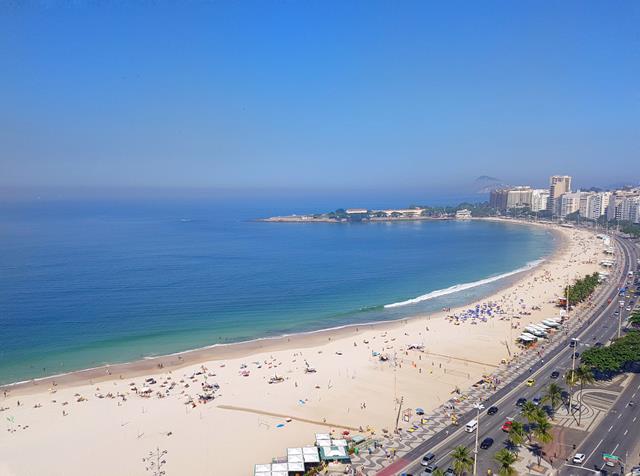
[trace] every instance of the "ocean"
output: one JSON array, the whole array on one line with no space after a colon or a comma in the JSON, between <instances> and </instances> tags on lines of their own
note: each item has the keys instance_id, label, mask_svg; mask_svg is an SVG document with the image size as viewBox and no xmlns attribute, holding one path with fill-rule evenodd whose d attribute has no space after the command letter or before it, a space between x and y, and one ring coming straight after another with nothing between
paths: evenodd
<instances>
[{"instance_id":1,"label":"ocean","mask_svg":"<svg viewBox=\"0 0 640 476\"><path fill-rule=\"evenodd\" d=\"M374 321L397 319L469 302L490 293L514 279L514 272L533 266L552 252L556 244L553 235L542 229L511 224L472 221L328 224L257 223L256 218L297 212L330 210L317 203L270 201L199 199L148 200L144 199L101 200L8 202L0 205L0 384L207 346Z\"/></svg>"}]
</instances>

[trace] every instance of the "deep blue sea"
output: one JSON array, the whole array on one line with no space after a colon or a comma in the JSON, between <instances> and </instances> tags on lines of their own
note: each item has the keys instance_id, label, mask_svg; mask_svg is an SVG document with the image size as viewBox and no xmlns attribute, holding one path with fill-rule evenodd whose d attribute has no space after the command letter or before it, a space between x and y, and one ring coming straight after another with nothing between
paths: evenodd
<instances>
[{"instance_id":1,"label":"deep blue sea","mask_svg":"<svg viewBox=\"0 0 640 476\"><path fill-rule=\"evenodd\" d=\"M289 203L203 199L159 200L120 200L44 201L0 204L0 384L214 344L379 320L395 319L473 300L504 285L508 278L437 297L439 290L508 273L552 253L555 245L553 235L537 228L485 222L421 222L350 224L282 224L251 221L259 217L305 211L327 211L320 204ZM421 302L393 307L383 306L403 302L423 295Z\"/></svg>"}]
</instances>

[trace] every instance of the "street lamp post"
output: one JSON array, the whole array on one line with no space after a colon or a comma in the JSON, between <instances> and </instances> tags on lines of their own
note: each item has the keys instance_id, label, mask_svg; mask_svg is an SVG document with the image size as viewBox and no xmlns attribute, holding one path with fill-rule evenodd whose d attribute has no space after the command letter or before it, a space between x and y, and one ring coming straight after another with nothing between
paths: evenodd
<instances>
[{"instance_id":1,"label":"street lamp post","mask_svg":"<svg viewBox=\"0 0 640 476\"><path fill-rule=\"evenodd\" d=\"M572 347L572 374L571 372L572 379L574 378L575 370L575 365L576 349L578 346L579 339L577 338L573 338L572 340L576 343L576 347ZM573 391L572 392L573 385L570 385L570 390L571 390L570 394L569 403L569 416L571 416L572 403Z\"/></svg>"},{"instance_id":2,"label":"street lamp post","mask_svg":"<svg viewBox=\"0 0 640 476\"><path fill-rule=\"evenodd\" d=\"M474 455L474 464L473 475L476 476L477 474L477 466L478 452L479 430L479 420L480 410L484 409L484 405L480 403L476 403L473 407L477 409L476 424L475 446Z\"/></svg>"}]
</instances>

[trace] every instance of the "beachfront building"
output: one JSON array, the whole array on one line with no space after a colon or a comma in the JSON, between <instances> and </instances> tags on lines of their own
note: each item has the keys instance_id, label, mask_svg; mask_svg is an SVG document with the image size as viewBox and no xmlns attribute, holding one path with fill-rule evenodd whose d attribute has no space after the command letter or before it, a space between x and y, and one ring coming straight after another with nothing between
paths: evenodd
<instances>
[{"instance_id":1,"label":"beachfront building","mask_svg":"<svg viewBox=\"0 0 640 476\"><path fill-rule=\"evenodd\" d=\"M606 214L607 209L611 196L611 192L599 192L586 195L585 199L584 214L581 206L581 215L593 220L597 220L601 217Z\"/></svg>"},{"instance_id":2,"label":"beachfront building","mask_svg":"<svg viewBox=\"0 0 640 476\"><path fill-rule=\"evenodd\" d=\"M532 212L538 212L546 210L548 207L549 191L545 189L534 189L531 193L531 203L530 207Z\"/></svg>"},{"instance_id":3,"label":"beachfront building","mask_svg":"<svg viewBox=\"0 0 640 476\"><path fill-rule=\"evenodd\" d=\"M580 211L580 206L581 200L583 193L579 191L574 193L565 193L561 195L559 200L560 206L558 215L563 218L573 213Z\"/></svg>"},{"instance_id":4,"label":"beachfront building","mask_svg":"<svg viewBox=\"0 0 640 476\"><path fill-rule=\"evenodd\" d=\"M472 216L471 212L467 209L462 209L457 211L455 217L456 219L460 219L467 220L472 218Z\"/></svg>"},{"instance_id":5,"label":"beachfront building","mask_svg":"<svg viewBox=\"0 0 640 476\"><path fill-rule=\"evenodd\" d=\"M507 200L509 189L495 189L490 192L490 199L489 201L490 207L498 210L503 211L507 209Z\"/></svg>"},{"instance_id":6,"label":"beachfront building","mask_svg":"<svg viewBox=\"0 0 640 476\"><path fill-rule=\"evenodd\" d=\"M528 186L520 186L511 188L497 189L490 192L490 205L491 207L501 211L505 211L509 209L531 207L533 190Z\"/></svg>"},{"instance_id":7,"label":"beachfront building","mask_svg":"<svg viewBox=\"0 0 640 476\"><path fill-rule=\"evenodd\" d=\"M635 223L640 223L640 189L632 189L630 190L620 190L616 191L611 195L607 212L607 218L610 220L629 221Z\"/></svg>"},{"instance_id":8,"label":"beachfront building","mask_svg":"<svg viewBox=\"0 0 640 476\"><path fill-rule=\"evenodd\" d=\"M557 175L550 177L550 183L548 205L548 210L555 215L559 215L561 210L561 202L560 198L562 195L571 191L571 176L561 176Z\"/></svg>"},{"instance_id":9,"label":"beachfront building","mask_svg":"<svg viewBox=\"0 0 640 476\"><path fill-rule=\"evenodd\" d=\"M423 209L419 208L413 208L409 209L395 209L377 210L373 213L379 213L383 214L388 217L393 217L412 218L421 217Z\"/></svg>"}]
</instances>

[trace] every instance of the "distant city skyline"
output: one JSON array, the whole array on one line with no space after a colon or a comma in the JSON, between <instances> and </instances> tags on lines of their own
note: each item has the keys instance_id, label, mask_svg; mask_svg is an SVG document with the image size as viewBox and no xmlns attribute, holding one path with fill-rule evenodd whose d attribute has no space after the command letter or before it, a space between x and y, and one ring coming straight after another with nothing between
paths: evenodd
<instances>
[{"instance_id":1,"label":"distant city skyline","mask_svg":"<svg viewBox=\"0 0 640 476\"><path fill-rule=\"evenodd\" d=\"M640 6L637 2L487 3L444 4L330 1L326 2L227 2L129 5L125 3L6 5L0 8L1 51L5 68L0 80L0 194L11 195L15 190L61 188L88 190L151 189L287 190L296 192L374 190L388 193L424 190L470 193L476 176L491 175L509 184L548 188L548 175L572 175L574 189L638 183L640 176L640 95L637 26L640 22Z\"/></svg>"}]
</instances>

